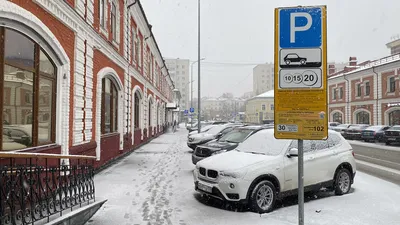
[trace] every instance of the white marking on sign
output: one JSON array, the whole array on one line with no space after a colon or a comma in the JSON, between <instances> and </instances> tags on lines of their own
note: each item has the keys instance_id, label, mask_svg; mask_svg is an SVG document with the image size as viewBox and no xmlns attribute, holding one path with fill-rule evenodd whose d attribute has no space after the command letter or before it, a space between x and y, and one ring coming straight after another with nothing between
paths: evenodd
<instances>
[{"instance_id":1,"label":"white marking on sign","mask_svg":"<svg viewBox=\"0 0 400 225\"><path fill-rule=\"evenodd\" d=\"M305 12L298 12L296 13L291 13L290 16L290 41L291 43L295 43L295 33L298 32L302 31L306 31L311 28L312 24L312 18L310 14ZM304 26L302 26L296 27L295 20L296 22L296 17L305 17L307 20L307 24Z\"/></svg>"}]
</instances>

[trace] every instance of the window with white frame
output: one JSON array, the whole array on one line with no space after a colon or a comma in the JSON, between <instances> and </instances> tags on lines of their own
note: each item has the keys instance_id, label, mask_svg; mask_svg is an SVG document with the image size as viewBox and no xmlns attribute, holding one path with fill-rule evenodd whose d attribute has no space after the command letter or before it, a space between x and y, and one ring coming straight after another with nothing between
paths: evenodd
<instances>
[{"instance_id":1,"label":"window with white frame","mask_svg":"<svg viewBox=\"0 0 400 225\"><path fill-rule=\"evenodd\" d=\"M361 96L361 84L359 83L355 86L357 87L356 91L357 89L356 93L356 96L359 97Z\"/></svg>"},{"instance_id":2,"label":"window with white frame","mask_svg":"<svg viewBox=\"0 0 400 225\"><path fill-rule=\"evenodd\" d=\"M343 98L343 87L340 87L339 90L339 94L338 98L341 99Z\"/></svg>"},{"instance_id":3,"label":"window with white frame","mask_svg":"<svg viewBox=\"0 0 400 225\"><path fill-rule=\"evenodd\" d=\"M395 82L395 77L391 77L388 79L387 88L388 86L387 91L387 92L391 93L395 92L396 87Z\"/></svg>"},{"instance_id":4,"label":"window with white frame","mask_svg":"<svg viewBox=\"0 0 400 225\"><path fill-rule=\"evenodd\" d=\"M106 9L105 11L106 3L105 5L106 0L99 0L99 19L100 27L105 28L106 20L106 15L105 17L106 13Z\"/></svg>"},{"instance_id":5,"label":"window with white frame","mask_svg":"<svg viewBox=\"0 0 400 225\"><path fill-rule=\"evenodd\" d=\"M366 82L365 85L365 96L369 96L370 94L370 82Z\"/></svg>"},{"instance_id":6,"label":"window with white frame","mask_svg":"<svg viewBox=\"0 0 400 225\"><path fill-rule=\"evenodd\" d=\"M335 100L337 99L337 90L338 89L334 88L332 90L332 99Z\"/></svg>"},{"instance_id":7,"label":"window with white frame","mask_svg":"<svg viewBox=\"0 0 400 225\"><path fill-rule=\"evenodd\" d=\"M117 26L116 20L117 18L117 8L115 2L113 1L111 5L111 29L112 39L115 40L117 39L117 30L116 32Z\"/></svg>"},{"instance_id":8,"label":"window with white frame","mask_svg":"<svg viewBox=\"0 0 400 225\"><path fill-rule=\"evenodd\" d=\"M132 39L131 44L132 45L131 48L132 52L131 53L132 61L136 61L137 63L137 48L136 44L137 46L136 40L137 36L136 35L136 31L134 27L132 27L132 36L131 41Z\"/></svg>"}]
</instances>

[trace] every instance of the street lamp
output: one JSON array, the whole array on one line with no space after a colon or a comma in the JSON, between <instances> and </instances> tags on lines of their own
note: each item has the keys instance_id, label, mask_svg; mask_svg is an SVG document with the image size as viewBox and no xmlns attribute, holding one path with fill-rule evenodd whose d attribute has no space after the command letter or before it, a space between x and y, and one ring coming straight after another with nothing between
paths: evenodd
<instances>
[{"instance_id":1,"label":"street lamp","mask_svg":"<svg viewBox=\"0 0 400 225\"><path fill-rule=\"evenodd\" d=\"M193 79L193 65L198 62L199 62L199 60L196 61L191 63L191 82L190 80L191 86L191 102L190 100L191 104L190 107L193 108L193 84L194 80ZM204 60L205 60L205 58L201 58L200 61ZM193 124L193 123L191 120L191 128Z\"/></svg>"},{"instance_id":2,"label":"street lamp","mask_svg":"<svg viewBox=\"0 0 400 225\"><path fill-rule=\"evenodd\" d=\"M200 71L200 63L201 65L200 58L200 21L200 0L198 0L198 115L198 133L200 133L201 125L201 113L200 115L201 109L201 92L200 86L201 88Z\"/></svg>"}]
</instances>

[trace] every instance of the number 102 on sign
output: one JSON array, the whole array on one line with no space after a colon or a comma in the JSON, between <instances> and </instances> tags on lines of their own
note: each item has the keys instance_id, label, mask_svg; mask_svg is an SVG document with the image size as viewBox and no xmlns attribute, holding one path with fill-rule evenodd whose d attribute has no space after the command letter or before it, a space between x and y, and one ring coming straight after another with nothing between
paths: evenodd
<instances>
[{"instance_id":1,"label":"number 102 on sign","mask_svg":"<svg viewBox=\"0 0 400 225\"><path fill-rule=\"evenodd\" d=\"M298 126L294 124L287 125L285 124L278 124L277 126L277 130L281 132L298 132Z\"/></svg>"}]
</instances>

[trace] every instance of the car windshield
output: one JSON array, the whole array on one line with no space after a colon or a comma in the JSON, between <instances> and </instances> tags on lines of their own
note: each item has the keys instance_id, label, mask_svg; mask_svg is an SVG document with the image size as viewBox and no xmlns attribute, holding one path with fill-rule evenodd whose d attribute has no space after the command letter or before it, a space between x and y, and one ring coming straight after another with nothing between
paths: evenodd
<instances>
[{"instance_id":1,"label":"car windshield","mask_svg":"<svg viewBox=\"0 0 400 225\"><path fill-rule=\"evenodd\" d=\"M400 130L400 126L394 126L389 129L391 130Z\"/></svg>"},{"instance_id":2,"label":"car windshield","mask_svg":"<svg viewBox=\"0 0 400 225\"><path fill-rule=\"evenodd\" d=\"M377 131L381 130L384 126L371 126L366 129L369 130Z\"/></svg>"},{"instance_id":3,"label":"car windshield","mask_svg":"<svg viewBox=\"0 0 400 225\"><path fill-rule=\"evenodd\" d=\"M245 138L253 131L249 129L236 129L232 131L223 136L219 139L219 141L223 141L236 143L240 143L245 140Z\"/></svg>"},{"instance_id":4,"label":"car windshield","mask_svg":"<svg viewBox=\"0 0 400 225\"><path fill-rule=\"evenodd\" d=\"M221 132L225 127L226 129L226 126L219 125L215 125L217 126L214 126L206 132L206 133L214 135L216 135Z\"/></svg>"},{"instance_id":5,"label":"car windshield","mask_svg":"<svg viewBox=\"0 0 400 225\"><path fill-rule=\"evenodd\" d=\"M273 129L269 129L267 130L263 130L258 132L253 135L252 135L242 143L241 143L237 149L238 150L242 152L246 152L251 153L268 155L273 156L279 155L282 151L287 150L284 148L288 146L288 143L292 142L290 140L280 139L276 139L274 136Z\"/></svg>"}]
</instances>

